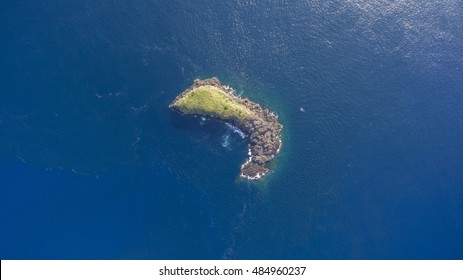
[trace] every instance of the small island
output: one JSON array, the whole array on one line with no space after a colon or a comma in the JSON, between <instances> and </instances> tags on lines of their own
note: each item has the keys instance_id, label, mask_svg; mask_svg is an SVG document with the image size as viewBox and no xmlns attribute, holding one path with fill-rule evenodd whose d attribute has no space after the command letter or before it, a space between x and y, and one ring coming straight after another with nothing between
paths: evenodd
<instances>
[{"instance_id":1,"label":"small island","mask_svg":"<svg viewBox=\"0 0 463 280\"><path fill-rule=\"evenodd\" d=\"M273 113L248 99L237 96L234 90L227 86L222 85L216 77L203 80L196 79L191 86L177 97L168 107L183 114L214 118L226 122L230 123L249 135L250 140L248 153L249 157L247 161L241 166L241 171L240 176L251 180L260 178L269 171L268 163L279 153L282 144L281 137L281 131L283 126L278 122L278 117Z\"/></svg>"}]
</instances>

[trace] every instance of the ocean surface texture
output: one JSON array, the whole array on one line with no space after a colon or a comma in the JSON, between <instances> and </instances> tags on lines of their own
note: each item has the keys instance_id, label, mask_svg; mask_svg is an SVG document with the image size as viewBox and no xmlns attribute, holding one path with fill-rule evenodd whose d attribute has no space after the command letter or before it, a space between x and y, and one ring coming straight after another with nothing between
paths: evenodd
<instances>
[{"instance_id":1,"label":"ocean surface texture","mask_svg":"<svg viewBox=\"0 0 463 280\"><path fill-rule=\"evenodd\" d=\"M231 1L123 0L1 0L0 11L0 259L463 259L463 3L459 0L424 1L414 0L235 0ZM277 112L283 125L283 148L274 163L273 171L258 183L239 179L239 167L247 156L247 138L242 138L233 128L212 120L184 117L168 110L168 104L197 78L205 78L216 76L243 95Z\"/></svg>"}]
</instances>

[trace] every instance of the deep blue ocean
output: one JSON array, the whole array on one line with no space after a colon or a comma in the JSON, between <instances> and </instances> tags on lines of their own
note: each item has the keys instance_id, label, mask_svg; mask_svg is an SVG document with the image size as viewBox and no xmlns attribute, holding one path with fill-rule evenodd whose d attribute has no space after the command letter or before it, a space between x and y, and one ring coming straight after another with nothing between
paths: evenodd
<instances>
[{"instance_id":1,"label":"deep blue ocean","mask_svg":"<svg viewBox=\"0 0 463 280\"><path fill-rule=\"evenodd\" d=\"M230 1L130 0L41 0L1 0L0 9L0 259L463 259L463 3L459 0L426 1L412 0L330 0L236 0ZM169 110L167 105L197 78L205 78L216 76L243 95L277 112L283 125L283 148L274 163L273 171L258 183L239 179L239 168L247 156L247 141L219 122L181 116Z\"/></svg>"}]
</instances>

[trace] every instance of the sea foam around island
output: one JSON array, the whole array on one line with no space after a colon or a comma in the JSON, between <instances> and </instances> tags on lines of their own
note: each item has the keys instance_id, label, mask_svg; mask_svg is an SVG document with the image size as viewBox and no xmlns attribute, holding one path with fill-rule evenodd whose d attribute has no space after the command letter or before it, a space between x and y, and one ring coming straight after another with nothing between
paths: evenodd
<instances>
[{"instance_id":1,"label":"sea foam around island","mask_svg":"<svg viewBox=\"0 0 463 280\"><path fill-rule=\"evenodd\" d=\"M227 126L229 128L234 132L238 134L241 138L245 139L248 135L246 134L241 130L237 127L232 125L233 124L227 123L225 123Z\"/></svg>"},{"instance_id":2,"label":"sea foam around island","mask_svg":"<svg viewBox=\"0 0 463 280\"><path fill-rule=\"evenodd\" d=\"M237 134L243 139L247 137L248 135L246 134L241 130L237 127L229 123L225 123L228 129L227 128L227 132L223 137L222 135L222 140L221 144L224 148L231 149L230 146L231 145L230 138L232 133L236 133Z\"/></svg>"}]
</instances>

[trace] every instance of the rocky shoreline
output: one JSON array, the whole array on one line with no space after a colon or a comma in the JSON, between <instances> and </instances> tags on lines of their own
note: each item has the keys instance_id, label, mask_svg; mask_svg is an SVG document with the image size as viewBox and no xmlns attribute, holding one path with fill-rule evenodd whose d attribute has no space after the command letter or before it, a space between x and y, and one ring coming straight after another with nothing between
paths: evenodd
<instances>
[{"instance_id":1,"label":"rocky shoreline","mask_svg":"<svg viewBox=\"0 0 463 280\"><path fill-rule=\"evenodd\" d=\"M191 115L186 113L176 106L176 101L182 98L191 91L202 86L212 86L221 90L227 94L236 102L244 106L252 112L252 115L247 118L243 121L239 122L227 119L218 118L224 121L229 122L249 135L250 141L248 145L248 152L249 158L241 167L240 176L251 180L260 178L269 171L268 163L279 153L282 144L281 137L281 133L283 126L279 123L276 115L266 108L262 108L259 104L255 103L248 99L237 96L235 91L229 87L222 85L220 81L215 77L203 80L196 79L192 85L176 98L168 107L178 111L184 114Z\"/></svg>"}]
</instances>

